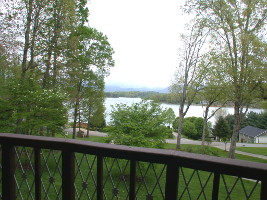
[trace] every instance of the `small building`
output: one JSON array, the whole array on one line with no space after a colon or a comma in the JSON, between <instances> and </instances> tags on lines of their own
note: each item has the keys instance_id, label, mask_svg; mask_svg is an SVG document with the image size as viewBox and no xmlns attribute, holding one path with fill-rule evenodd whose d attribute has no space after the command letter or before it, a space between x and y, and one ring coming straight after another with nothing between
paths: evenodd
<instances>
[{"instance_id":1,"label":"small building","mask_svg":"<svg viewBox=\"0 0 267 200\"><path fill-rule=\"evenodd\" d=\"M262 129L255 127L249 126L247 126L243 128L239 131L239 142L257 143L267 143L267 130Z\"/></svg>"}]
</instances>

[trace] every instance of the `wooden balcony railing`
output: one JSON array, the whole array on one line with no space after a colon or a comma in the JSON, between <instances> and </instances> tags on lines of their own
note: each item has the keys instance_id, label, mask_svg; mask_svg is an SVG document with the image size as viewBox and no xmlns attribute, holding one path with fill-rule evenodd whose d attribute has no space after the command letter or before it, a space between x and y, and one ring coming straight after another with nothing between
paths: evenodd
<instances>
[{"instance_id":1,"label":"wooden balcony railing","mask_svg":"<svg viewBox=\"0 0 267 200\"><path fill-rule=\"evenodd\" d=\"M90 142L79 140L35 136L12 134L0 134L2 178L1 180L2 188L1 195L3 200L26 199L62 199L66 200L83 199L128 199L132 200L139 199L165 199L169 200L184 199L236 199L231 197L237 187L241 188L241 191L245 193L240 199L256 199L267 200L267 164L258 163L189 153L177 151L142 148ZM49 157L44 157L44 154L50 155L50 150L58 152L59 158L54 162L55 168L61 178L60 186L54 185L54 172L47 170L50 177L44 177L44 167L50 165L50 162L57 156L53 154ZM129 176L120 176L119 181L123 178L124 196L120 197L122 191L116 183L111 171L116 162L121 174L126 174ZM83 177L81 182L83 194L78 192L76 181L78 174L89 169L90 173ZM154 185L151 190L145 183L144 176L152 176L151 174L155 175L154 183L149 183ZM106 179L111 180L111 191L110 196L106 188L107 183ZM192 184L198 184L200 189L194 197L194 188L190 186ZM53 198L49 197L52 187L57 195ZM81 162L88 162L86 169L81 169ZM45 188L45 183L43 182L45 178L49 179L49 187ZM164 166L158 174L156 165ZM203 182L200 171L205 173L205 179ZM88 160L87 155L94 156L96 159ZM25 183L27 197L23 198L25 190L23 188ZM28 158L29 164L25 164L24 158ZM118 163L123 161L125 164L125 168ZM247 192L246 184L252 185ZM107 167L107 162L112 162L111 167ZM114 162L106 159L119 159ZM148 164L141 166L140 162L144 162ZM19 177L15 176L18 170L20 173ZM241 196L240 191L237 191L237 196ZM97 192L91 193L90 188ZM154 172L147 172L148 168ZM141 181L136 178L142 176ZM23 152L18 148L24 148ZM191 175L185 175L190 171ZM77 155L81 158L79 162ZM158 194L154 191L158 189ZM141 194L141 189L145 194ZM226 185L231 182L229 187ZM82 197L87 192L86 196ZM32 154L28 153L29 150Z\"/></svg>"}]
</instances>

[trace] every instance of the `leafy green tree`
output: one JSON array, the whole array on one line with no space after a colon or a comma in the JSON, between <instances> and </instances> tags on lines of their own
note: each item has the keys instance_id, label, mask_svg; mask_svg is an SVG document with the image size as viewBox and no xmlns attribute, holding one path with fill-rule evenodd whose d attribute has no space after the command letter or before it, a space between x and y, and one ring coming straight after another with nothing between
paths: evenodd
<instances>
[{"instance_id":1,"label":"leafy green tree","mask_svg":"<svg viewBox=\"0 0 267 200\"><path fill-rule=\"evenodd\" d=\"M175 114L172 108L168 108L165 114L166 114L167 123L170 127L171 123L172 125L175 119Z\"/></svg>"},{"instance_id":2,"label":"leafy green tree","mask_svg":"<svg viewBox=\"0 0 267 200\"><path fill-rule=\"evenodd\" d=\"M187 0L187 11L195 13L199 19L205 22L205 26L211 28L214 48L216 48L217 54L220 58L221 62L218 66L224 68L227 73L226 80L233 86L228 90L229 97L234 105L234 114L235 120L229 154L229 158L234 158L234 154L236 145L237 138L242 118L246 113L248 106L253 103L258 89L261 82L264 82L266 77L266 47L267 49L265 34L266 36L266 16L267 0L252 0L248 1L238 0L233 1L231 0L197 0L191 1Z\"/></svg>"},{"instance_id":3,"label":"leafy green tree","mask_svg":"<svg viewBox=\"0 0 267 200\"><path fill-rule=\"evenodd\" d=\"M217 64L218 66L218 61L215 54L212 51L204 57L200 65L204 67L202 67L203 71L204 69L205 77L203 81L203 87L200 93L199 94L202 106L204 107L203 115L204 121L202 135L202 145L204 145L205 144L208 127L208 120L212 117L226 104L227 100L227 84L225 78L225 72L220 69L218 69ZM211 114L210 111L210 107L214 105L215 103L219 103L220 104Z\"/></svg>"},{"instance_id":4,"label":"leafy green tree","mask_svg":"<svg viewBox=\"0 0 267 200\"><path fill-rule=\"evenodd\" d=\"M87 123L87 137L89 137L89 131L90 127L96 127L103 128L104 125L105 127L105 119L104 112L105 114L105 109L104 102L105 104L104 89L104 82L103 78L100 77L93 73L88 77L88 78L83 88L83 98L81 104L82 116Z\"/></svg>"},{"instance_id":5,"label":"leafy green tree","mask_svg":"<svg viewBox=\"0 0 267 200\"><path fill-rule=\"evenodd\" d=\"M116 144L126 145L130 146L153 147L161 148L165 141L168 136L169 129L164 125L168 123L167 113L167 109L162 109L159 104L148 101L141 101L141 102L133 104L129 106L125 104L116 104L111 112L111 127L109 135L112 141Z\"/></svg>"},{"instance_id":6,"label":"leafy green tree","mask_svg":"<svg viewBox=\"0 0 267 200\"><path fill-rule=\"evenodd\" d=\"M91 74L98 74L103 79L108 73L109 67L114 66L114 62L112 56L114 52L108 41L106 36L102 33L93 28L86 27L84 26L80 26L70 35L68 43L68 48L66 52L67 58L67 89L70 95L71 101L71 105L73 106L74 110L73 138L75 138L76 132L76 126L78 119L78 114L80 111L81 103L83 99L85 94L83 89L91 87L88 78L93 76Z\"/></svg>"},{"instance_id":7,"label":"leafy green tree","mask_svg":"<svg viewBox=\"0 0 267 200\"><path fill-rule=\"evenodd\" d=\"M4 0L0 2L1 11L0 18L0 50L0 77L1 81L0 90L0 102L7 108L1 107L0 109L8 112L6 116L2 115L0 118L6 118L5 124L17 133L47 135L54 135L66 122L66 109L64 109L63 102L66 103L65 95L66 91L69 92L68 98L68 102L74 102L76 117L80 107L81 98L85 91L83 86L87 85L88 79L87 75L94 74L99 74L98 78L103 81L108 72L108 67L113 65L113 61L111 57L113 50L107 40L107 37L95 29L86 27L85 24L88 20L88 15L87 0L16 0ZM94 123L104 117L104 107L100 105L101 100L98 104L98 109L93 114Z\"/></svg>"},{"instance_id":8,"label":"leafy green tree","mask_svg":"<svg viewBox=\"0 0 267 200\"><path fill-rule=\"evenodd\" d=\"M6 109L9 108L8 116L13 116L8 122L9 128L12 128L12 132L24 134L44 135L53 136L57 133L61 132L63 128L67 121L67 111L64 105L65 97L60 94L62 93L50 90L46 90L42 89L40 85L33 80L35 79L29 79L29 81L23 80L15 80L10 84L6 99L8 102Z\"/></svg>"},{"instance_id":9,"label":"leafy green tree","mask_svg":"<svg viewBox=\"0 0 267 200\"><path fill-rule=\"evenodd\" d=\"M190 27L187 35L182 35L183 44L183 48L181 52L179 67L176 72L171 88L172 93L179 94L179 121L177 133L178 133L177 138L177 142L176 149L181 149L180 143L181 139L182 130L184 117L185 117L189 108L195 100L197 94L202 88L202 81L204 77L200 67L199 66L200 61L203 54L203 50L202 48L206 40L208 31L201 24L196 21L194 21Z\"/></svg>"}]
</instances>

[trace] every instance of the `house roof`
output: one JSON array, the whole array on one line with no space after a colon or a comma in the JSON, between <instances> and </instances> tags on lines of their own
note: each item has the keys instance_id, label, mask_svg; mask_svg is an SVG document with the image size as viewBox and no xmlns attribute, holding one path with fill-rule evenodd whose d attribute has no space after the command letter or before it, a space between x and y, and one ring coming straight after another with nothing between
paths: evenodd
<instances>
[{"instance_id":1,"label":"house roof","mask_svg":"<svg viewBox=\"0 0 267 200\"><path fill-rule=\"evenodd\" d=\"M255 127L249 126L247 126L243 128L239 131L239 133L247 135L253 137L259 136L267 132L267 130L262 129Z\"/></svg>"}]
</instances>

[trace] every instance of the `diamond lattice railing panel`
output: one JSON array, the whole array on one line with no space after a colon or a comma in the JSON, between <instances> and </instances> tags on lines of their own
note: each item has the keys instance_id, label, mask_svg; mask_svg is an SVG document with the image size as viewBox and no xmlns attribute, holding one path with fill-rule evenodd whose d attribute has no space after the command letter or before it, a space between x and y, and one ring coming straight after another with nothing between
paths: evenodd
<instances>
[{"instance_id":1,"label":"diamond lattice railing panel","mask_svg":"<svg viewBox=\"0 0 267 200\"><path fill-rule=\"evenodd\" d=\"M97 157L93 155L77 153L75 155L75 183L76 199L96 199L96 184L97 184L96 180L97 176L96 171Z\"/></svg>"},{"instance_id":2,"label":"diamond lattice railing panel","mask_svg":"<svg viewBox=\"0 0 267 200\"><path fill-rule=\"evenodd\" d=\"M41 175L42 195L42 199L50 199L52 200L61 199L62 187L62 155L61 151L43 149L41 151Z\"/></svg>"},{"instance_id":3,"label":"diamond lattice railing panel","mask_svg":"<svg viewBox=\"0 0 267 200\"><path fill-rule=\"evenodd\" d=\"M211 199L212 195L213 174L214 173L192 169L184 168L180 168L179 175L178 194L178 198L179 200L196 199L203 199L207 200Z\"/></svg>"},{"instance_id":4,"label":"diamond lattice railing panel","mask_svg":"<svg viewBox=\"0 0 267 200\"><path fill-rule=\"evenodd\" d=\"M225 175L221 175L220 178L220 182L219 199L231 200L249 200L260 199L260 186L259 181L255 180L246 179L238 177L231 176Z\"/></svg>"},{"instance_id":5,"label":"diamond lattice railing panel","mask_svg":"<svg viewBox=\"0 0 267 200\"><path fill-rule=\"evenodd\" d=\"M103 180L104 194L104 198L108 200L115 199L128 199L129 192L129 188L130 168L130 161L128 160L109 158L104 158L103 163Z\"/></svg>"},{"instance_id":6,"label":"diamond lattice railing panel","mask_svg":"<svg viewBox=\"0 0 267 200\"><path fill-rule=\"evenodd\" d=\"M136 191L136 195L137 199L151 200L160 199L165 199L165 192L166 172L166 165L161 164L157 164L142 162L137 162L137 170L136 168L137 174L136 180L137 182Z\"/></svg>"},{"instance_id":7,"label":"diamond lattice railing panel","mask_svg":"<svg viewBox=\"0 0 267 200\"><path fill-rule=\"evenodd\" d=\"M17 199L30 199L34 200L35 195L34 180L34 152L33 148L21 147L15 147L15 160L16 164L15 169L15 174L14 176L16 184L16 193Z\"/></svg>"}]
</instances>

